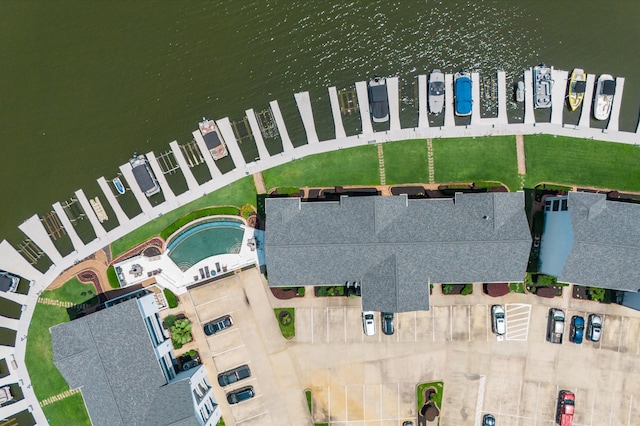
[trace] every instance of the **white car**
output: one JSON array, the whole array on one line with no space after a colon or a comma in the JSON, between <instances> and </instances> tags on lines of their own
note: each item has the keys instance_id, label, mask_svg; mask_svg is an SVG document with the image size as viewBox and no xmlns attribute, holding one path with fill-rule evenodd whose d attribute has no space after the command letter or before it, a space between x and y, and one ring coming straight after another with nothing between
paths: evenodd
<instances>
[{"instance_id":1,"label":"white car","mask_svg":"<svg viewBox=\"0 0 640 426\"><path fill-rule=\"evenodd\" d=\"M501 305L493 305L491 310L492 314L492 328L493 332L497 335L505 335L506 331L505 308Z\"/></svg>"},{"instance_id":2,"label":"white car","mask_svg":"<svg viewBox=\"0 0 640 426\"><path fill-rule=\"evenodd\" d=\"M370 336L375 335L376 330L375 326L374 313L373 311L363 311L362 314L363 326L363 330L365 335Z\"/></svg>"}]
</instances>

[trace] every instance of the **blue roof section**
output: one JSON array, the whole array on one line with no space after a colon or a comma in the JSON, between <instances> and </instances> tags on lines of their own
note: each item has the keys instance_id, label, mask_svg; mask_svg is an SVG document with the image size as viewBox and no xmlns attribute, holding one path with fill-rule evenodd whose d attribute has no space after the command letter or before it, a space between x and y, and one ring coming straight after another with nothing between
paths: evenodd
<instances>
[{"instance_id":1,"label":"blue roof section","mask_svg":"<svg viewBox=\"0 0 640 426\"><path fill-rule=\"evenodd\" d=\"M458 114L470 114L472 107L472 96L471 79L468 77L464 76L459 78L455 81L455 102L456 110Z\"/></svg>"},{"instance_id":2,"label":"blue roof section","mask_svg":"<svg viewBox=\"0 0 640 426\"><path fill-rule=\"evenodd\" d=\"M557 277L561 274L573 244L573 236L571 219L571 215L569 211L545 211L545 221L543 234L541 239L538 270L542 273Z\"/></svg>"}]
</instances>

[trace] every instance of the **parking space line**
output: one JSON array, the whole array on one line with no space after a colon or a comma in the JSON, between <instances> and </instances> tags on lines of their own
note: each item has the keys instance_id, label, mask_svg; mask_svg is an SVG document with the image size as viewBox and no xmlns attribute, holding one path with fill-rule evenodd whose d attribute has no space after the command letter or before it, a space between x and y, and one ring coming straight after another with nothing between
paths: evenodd
<instances>
[{"instance_id":1,"label":"parking space line","mask_svg":"<svg viewBox=\"0 0 640 426\"><path fill-rule=\"evenodd\" d=\"M470 305L468 305L468 340L470 343L471 339L471 321L470 316L471 318L471 312Z\"/></svg>"},{"instance_id":2,"label":"parking space line","mask_svg":"<svg viewBox=\"0 0 640 426\"><path fill-rule=\"evenodd\" d=\"M245 346L245 344L244 343L237 346L226 350L218 353L212 354L212 357L216 357L229 352L240 348Z\"/></svg>"},{"instance_id":3,"label":"parking space line","mask_svg":"<svg viewBox=\"0 0 640 426\"><path fill-rule=\"evenodd\" d=\"M234 423L239 424L245 422L264 415L269 413L269 411L265 411L265 412L249 417L241 420L238 420Z\"/></svg>"},{"instance_id":4,"label":"parking space line","mask_svg":"<svg viewBox=\"0 0 640 426\"><path fill-rule=\"evenodd\" d=\"M228 296L224 295L215 299L207 300L199 304L193 304L195 308L199 308L200 307L217 301L228 298ZM192 301L193 303L193 300Z\"/></svg>"},{"instance_id":5,"label":"parking space line","mask_svg":"<svg viewBox=\"0 0 640 426\"><path fill-rule=\"evenodd\" d=\"M518 421L517 419L516 424L520 423L519 422L518 420L519 420L521 407L521 399L523 383L523 381L521 378L520 383L518 398L518 410L517 408Z\"/></svg>"},{"instance_id":6,"label":"parking space line","mask_svg":"<svg viewBox=\"0 0 640 426\"><path fill-rule=\"evenodd\" d=\"M436 342L435 341L435 317L432 310L431 314L432 318L432 341Z\"/></svg>"},{"instance_id":7,"label":"parking space line","mask_svg":"<svg viewBox=\"0 0 640 426\"><path fill-rule=\"evenodd\" d=\"M343 318L344 326L344 341L346 344L347 340L347 309L348 308L344 307L344 320Z\"/></svg>"},{"instance_id":8,"label":"parking space line","mask_svg":"<svg viewBox=\"0 0 640 426\"><path fill-rule=\"evenodd\" d=\"M450 341L453 341L453 335L452 331L453 327L453 315L452 308L453 307L449 306L450 318Z\"/></svg>"},{"instance_id":9,"label":"parking space line","mask_svg":"<svg viewBox=\"0 0 640 426\"><path fill-rule=\"evenodd\" d=\"M311 342L313 345L314 341L314 327L313 312L314 308L312 306L311 308Z\"/></svg>"},{"instance_id":10,"label":"parking space line","mask_svg":"<svg viewBox=\"0 0 640 426\"><path fill-rule=\"evenodd\" d=\"M491 327L491 323L490 314L489 305L485 305L485 309L486 327L486 341L490 340L489 339L489 328Z\"/></svg>"},{"instance_id":11,"label":"parking space line","mask_svg":"<svg viewBox=\"0 0 640 426\"><path fill-rule=\"evenodd\" d=\"M418 312L414 311L414 342L417 342L417 313ZM399 338L399 333L397 338L398 340Z\"/></svg>"},{"instance_id":12,"label":"parking space line","mask_svg":"<svg viewBox=\"0 0 640 426\"><path fill-rule=\"evenodd\" d=\"M482 412L482 408L484 400L484 395L486 379L486 376L482 375L484 376L480 376L479 383L478 395L476 405L476 410L475 425L480 425L481 418Z\"/></svg>"},{"instance_id":13,"label":"parking space line","mask_svg":"<svg viewBox=\"0 0 640 426\"><path fill-rule=\"evenodd\" d=\"M328 386L327 393L328 414L328 417L330 420L331 416L331 394L330 390L331 388L332 387Z\"/></svg>"},{"instance_id":14,"label":"parking space line","mask_svg":"<svg viewBox=\"0 0 640 426\"><path fill-rule=\"evenodd\" d=\"M538 381L538 385L536 401L536 407L534 419L534 421L537 425L537 417L539 410L539 405L540 387L540 381Z\"/></svg>"},{"instance_id":15,"label":"parking space line","mask_svg":"<svg viewBox=\"0 0 640 426\"><path fill-rule=\"evenodd\" d=\"M397 412L396 417L399 417L400 396L400 384L398 381L397 386Z\"/></svg>"},{"instance_id":16,"label":"parking space line","mask_svg":"<svg viewBox=\"0 0 640 426\"><path fill-rule=\"evenodd\" d=\"M633 394L631 394L630 397L629 408L628 421L627 425L630 426L631 424L632 407L633 403Z\"/></svg>"},{"instance_id":17,"label":"parking space line","mask_svg":"<svg viewBox=\"0 0 640 426\"><path fill-rule=\"evenodd\" d=\"M613 403L615 392L611 392L609 416L609 423L608 421L609 426L611 425L613 410Z\"/></svg>"},{"instance_id":18,"label":"parking space line","mask_svg":"<svg viewBox=\"0 0 640 426\"><path fill-rule=\"evenodd\" d=\"M326 326L326 341L324 342L328 343L330 342L329 331L329 316L328 311L329 313L329 308L327 307L325 308Z\"/></svg>"}]
</instances>

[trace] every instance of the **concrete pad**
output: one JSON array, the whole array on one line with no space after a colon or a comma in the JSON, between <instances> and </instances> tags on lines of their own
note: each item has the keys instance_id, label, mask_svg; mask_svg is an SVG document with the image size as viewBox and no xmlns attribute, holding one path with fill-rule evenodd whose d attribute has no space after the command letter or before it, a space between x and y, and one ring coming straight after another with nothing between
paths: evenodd
<instances>
[{"instance_id":1,"label":"concrete pad","mask_svg":"<svg viewBox=\"0 0 640 426\"><path fill-rule=\"evenodd\" d=\"M381 400L380 401L380 419L395 419L398 417L399 399L399 383L385 383L380 385Z\"/></svg>"},{"instance_id":2,"label":"concrete pad","mask_svg":"<svg viewBox=\"0 0 640 426\"><path fill-rule=\"evenodd\" d=\"M555 416L559 389L557 385L549 383L540 382L540 386L538 402L538 424L544 424L550 421L555 422Z\"/></svg>"},{"instance_id":3,"label":"concrete pad","mask_svg":"<svg viewBox=\"0 0 640 426\"><path fill-rule=\"evenodd\" d=\"M382 419L381 410L381 392L382 384L369 384L364 386L363 415L363 419L367 421L367 425L372 421ZM351 405L350 407L350 416L351 414ZM356 415L353 419L357 419Z\"/></svg>"},{"instance_id":4,"label":"concrete pad","mask_svg":"<svg viewBox=\"0 0 640 426\"><path fill-rule=\"evenodd\" d=\"M432 306L432 313L434 321L434 329L435 341L450 341L452 336L451 321L451 312L450 307L446 306Z\"/></svg>"},{"instance_id":5,"label":"concrete pad","mask_svg":"<svg viewBox=\"0 0 640 426\"><path fill-rule=\"evenodd\" d=\"M212 356L216 357L221 354L244 345L242 334L239 329L236 327L221 332L213 336L207 338L210 348L212 348Z\"/></svg>"},{"instance_id":6,"label":"concrete pad","mask_svg":"<svg viewBox=\"0 0 640 426\"><path fill-rule=\"evenodd\" d=\"M455 305L451 307L452 311L451 319L452 321L452 339L455 341L470 341L470 309L469 305Z\"/></svg>"},{"instance_id":7,"label":"concrete pad","mask_svg":"<svg viewBox=\"0 0 640 426\"><path fill-rule=\"evenodd\" d=\"M329 409L328 404L329 400L328 387L311 387L312 395L312 417L314 422L320 423L329 421Z\"/></svg>"},{"instance_id":8,"label":"concrete pad","mask_svg":"<svg viewBox=\"0 0 640 426\"><path fill-rule=\"evenodd\" d=\"M202 286L189 290L189 296L193 304L196 308L202 305L209 304L222 297L226 297L223 287L227 279L222 279L224 280L219 281L219 286L206 285Z\"/></svg>"},{"instance_id":9,"label":"concrete pad","mask_svg":"<svg viewBox=\"0 0 640 426\"><path fill-rule=\"evenodd\" d=\"M592 425L610 425L611 413L614 398L618 398L620 395L610 389L599 389L595 391L595 405L591 406L593 407L592 416L590 420ZM576 399L576 411L578 411L578 402Z\"/></svg>"},{"instance_id":10,"label":"concrete pad","mask_svg":"<svg viewBox=\"0 0 640 426\"><path fill-rule=\"evenodd\" d=\"M634 318L625 317L624 319L623 334L621 335L619 352L624 353L633 353L637 355L638 353L639 344L638 339L640 335L640 319Z\"/></svg>"},{"instance_id":11,"label":"concrete pad","mask_svg":"<svg viewBox=\"0 0 640 426\"><path fill-rule=\"evenodd\" d=\"M622 327L622 317L613 315L603 315L603 321L601 343L601 348L607 350L618 351L621 337Z\"/></svg>"},{"instance_id":12,"label":"concrete pad","mask_svg":"<svg viewBox=\"0 0 640 426\"><path fill-rule=\"evenodd\" d=\"M416 383L400 382L398 386L399 391L398 406L398 418L404 418L417 419L417 414L416 387Z\"/></svg>"},{"instance_id":13,"label":"concrete pad","mask_svg":"<svg viewBox=\"0 0 640 426\"><path fill-rule=\"evenodd\" d=\"M295 309L295 341L299 343L311 343L312 323L312 308L301 307Z\"/></svg>"},{"instance_id":14,"label":"concrete pad","mask_svg":"<svg viewBox=\"0 0 640 426\"><path fill-rule=\"evenodd\" d=\"M522 388L520 396L519 413L520 416L527 417L535 419L537 415L537 408L539 395L539 391L540 385L538 381L523 381Z\"/></svg>"},{"instance_id":15,"label":"concrete pad","mask_svg":"<svg viewBox=\"0 0 640 426\"><path fill-rule=\"evenodd\" d=\"M396 313L396 332L398 341L403 342L412 342L416 341L416 319L417 313L415 312Z\"/></svg>"},{"instance_id":16,"label":"concrete pad","mask_svg":"<svg viewBox=\"0 0 640 426\"><path fill-rule=\"evenodd\" d=\"M196 308L197 315L199 320L202 325L210 321L221 317L225 315L231 315L232 319L235 323L230 327L233 328L234 327L236 320L234 316L234 312L229 310L229 305L227 297L223 297L209 303L204 304Z\"/></svg>"},{"instance_id":17,"label":"concrete pad","mask_svg":"<svg viewBox=\"0 0 640 426\"><path fill-rule=\"evenodd\" d=\"M361 384L348 384L346 387L346 395L347 411L345 419L349 421L356 420L363 420L365 415L365 385Z\"/></svg>"},{"instance_id":18,"label":"concrete pad","mask_svg":"<svg viewBox=\"0 0 640 426\"><path fill-rule=\"evenodd\" d=\"M312 342L314 343L327 342L328 337L327 332L327 308L312 308Z\"/></svg>"},{"instance_id":19,"label":"concrete pad","mask_svg":"<svg viewBox=\"0 0 640 426\"><path fill-rule=\"evenodd\" d=\"M574 413L574 424L591 424L592 413L595 401L595 390L593 390L582 388L578 388L574 389L569 389L575 394L576 400L576 409Z\"/></svg>"},{"instance_id":20,"label":"concrete pad","mask_svg":"<svg viewBox=\"0 0 640 426\"><path fill-rule=\"evenodd\" d=\"M327 327L328 343L344 343L346 339L346 327L345 320L346 312L344 307L329 307L327 310Z\"/></svg>"},{"instance_id":21,"label":"concrete pad","mask_svg":"<svg viewBox=\"0 0 640 426\"><path fill-rule=\"evenodd\" d=\"M519 415L523 384L520 375L510 375L505 378L504 385L502 391L500 413L516 417Z\"/></svg>"},{"instance_id":22,"label":"concrete pad","mask_svg":"<svg viewBox=\"0 0 640 426\"><path fill-rule=\"evenodd\" d=\"M422 342L434 342L434 323L433 310L429 311L420 311L416 312L415 319L415 325L416 337L417 341Z\"/></svg>"},{"instance_id":23,"label":"concrete pad","mask_svg":"<svg viewBox=\"0 0 640 426\"><path fill-rule=\"evenodd\" d=\"M358 342L362 342L363 338L363 329L362 325L361 308L346 307L346 341L352 343Z\"/></svg>"},{"instance_id":24,"label":"concrete pad","mask_svg":"<svg viewBox=\"0 0 640 426\"><path fill-rule=\"evenodd\" d=\"M520 426L536 426L543 425L543 423L537 423L535 419L536 418L530 418L522 417L524 418L519 418L518 421L517 425Z\"/></svg>"},{"instance_id":25,"label":"concrete pad","mask_svg":"<svg viewBox=\"0 0 640 426\"><path fill-rule=\"evenodd\" d=\"M469 317L470 319L470 339L474 341L484 341L488 340L490 333L490 305L471 305Z\"/></svg>"},{"instance_id":26,"label":"concrete pad","mask_svg":"<svg viewBox=\"0 0 640 426\"><path fill-rule=\"evenodd\" d=\"M329 419L331 422L340 421L346 421L347 417L347 385L341 386L330 386L329 391Z\"/></svg>"}]
</instances>

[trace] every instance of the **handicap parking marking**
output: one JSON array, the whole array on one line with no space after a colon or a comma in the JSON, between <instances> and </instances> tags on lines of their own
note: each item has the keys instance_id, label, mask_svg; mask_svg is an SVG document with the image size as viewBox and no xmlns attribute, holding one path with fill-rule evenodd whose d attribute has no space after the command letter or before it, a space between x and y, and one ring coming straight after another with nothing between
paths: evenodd
<instances>
[{"instance_id":1,"label":"handicap parking marking","mask_svg":"<svg viewBox=\"0 0 640 426\"><path fill-rule=\"evenodd\" d=\"M506 340L525 341L527 340L531 314L531 304L506 304L505 307L506 333Z\"/></svg>"}]
</instances>

